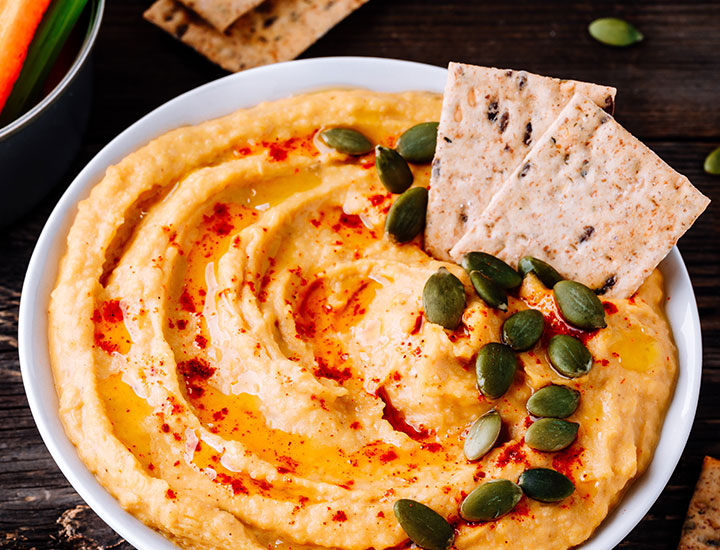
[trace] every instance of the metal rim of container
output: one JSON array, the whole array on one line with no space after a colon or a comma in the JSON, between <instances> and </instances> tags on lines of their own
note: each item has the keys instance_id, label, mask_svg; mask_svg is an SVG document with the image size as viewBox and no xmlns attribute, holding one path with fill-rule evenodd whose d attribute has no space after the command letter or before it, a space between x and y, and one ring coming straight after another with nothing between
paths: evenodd
<instances>
[{"instance_id":1,"label":"metal rim of container","mask_svg":"<svg viewBox=\"0 0 720 550\"><path fill-rule=\"evenodd\" d=\"M30 123L37 116L52 104L67 88L77 75L87 60L96 40L103 17L105 5L105 0L94 0L98 3L94 18L90 23L87 30L84 41L76 58L68 71L62 79L49 94L31 109L9 124L0 128L0 141L7 139Z\"/></svg>"}]
</instances>

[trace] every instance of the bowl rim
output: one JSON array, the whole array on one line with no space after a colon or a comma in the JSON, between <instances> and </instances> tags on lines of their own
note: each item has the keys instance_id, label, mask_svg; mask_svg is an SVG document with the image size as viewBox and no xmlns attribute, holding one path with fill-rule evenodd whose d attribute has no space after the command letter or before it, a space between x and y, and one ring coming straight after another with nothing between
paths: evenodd
<instances>
[{"instance_id":1,"label":"bowl rim","mask_svg":"<svg viewBox=\"0 0 720 550\"><path fill-rule=\"evenodd\" d=\"M72 182L52 212L38 240L29 264L20 299L18 345L22 377L31 412L44 442L61 471L85 502L115 531L132 545L142 550L178 550L174 544L121 508L119 502L102 487L82 461L62 428L57 409L57 402L47 349L47 301L55 283L59 257L64 253L67 232L74 218L77 205L103 176L105 169L147 142L172 128L211 119L260 102L241 98L258 94L258 87L269 91L269 100L314 90L342 86L391 91L420 90L442 92L447 72L444 68L413 62L380 58L356 57L327 57L280 63L226 76L184 93L157 108L124 130L97 153ZM702 345L698 311L691 282L679 251L675 246L660 267L666 279L667 314L678 351L679 374L674 393L663 423L657 448L646 472L636 480L588 540L578 547L584 550L609 550L622 540L641 520L666 486L680 458L691 430L698 402L702 364ZM670 412L683 418L678 426L670 426ZM235 93L223 102L207 100Z\"/></svg>"},{"instance_id":2,"label":"bowl rim","mask_svg":"<svg viewBox=\"0 0 720 550\"><path fill-rule=\"evenodd\" d=\"M44 111L66 90L85 64L96 41L103 18L105 6L105 0L89 0L96 1L96 11L93 19L90 23L81 47L71 66L58 84L38 103L19 117L8 124L0 128L0 141L8 138L20 131Z\"/></svg>"}]
</instances>

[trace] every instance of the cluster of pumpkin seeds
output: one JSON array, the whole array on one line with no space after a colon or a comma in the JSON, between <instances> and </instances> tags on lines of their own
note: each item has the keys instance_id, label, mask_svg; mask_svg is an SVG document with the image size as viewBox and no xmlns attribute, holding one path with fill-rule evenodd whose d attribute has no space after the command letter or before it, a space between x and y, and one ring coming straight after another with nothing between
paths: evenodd
<instances>
[{"instance_id":1,"label":"cluster of pumpkin seeds","mask_svg":"<svg viewBox=\"0 0 720 550\"><path fill-rule=\"evenodd\" d=\"M318 137L324 144L344 154L355 156L364 155L375 149L375 166L380 181L389 192L400 195L395 201L388 212L385 225L385 231L395 242L402 243L408 242L417 236L424 229L428 199L428 190L421 187L411 188L414 178L408 163L417 164L426 164L432 161L436 147L438 122L424 122L411 127L400 136L394 149L380 145L373 146L372 142L360 132L352 128L336 127L323 130Z\"/></svg>"},{"instance_id":2,"label":"cluster of pumpkin seeds","mask_svg":"<svg viewBox=\"0 0 720 550\"><path fill-rule=\"evenodd\" d=\"M394 150L383 146L376 146L375 162L378 178L389 192L400 195L395 201L388 212L385 225L385 231L395 242L402 243L412 240L424 230L428 200L428 190L422 187L411 188L413 176L408 164L426 164L432 161L436 146L438 122L425 122L413 126L401 135Z\"/></svg>"},{"instance_id":3,"label":"cluster of pumpkin seeds","mask_svg":"<svg viewBox=\"0 0 720 550\"><path fill-rule=\"evenodd\" d=\"M580 283L565 280L551 265L529 256L520 259L517 271L500 259L482 252L471 252L464 256L461 263L479 297L490 307L507 312L508 292L518 288L527 274L532 273L546 286L552 289L560 313L570 325L587 330L605 327L604 308L594 292ZM388 212L384 231L398 243L409 242L424 229L428 197L427 189L420 187L412 188L413 176L408 163L429 163L435 154L438 122L426 122L412 127L400 136L395 149L375 145L375 164L380 181L392 194L400 194ZM559 502L574 493L573 482L558 471L545 468L532 468L524 471L516 482L500 478L484 482L467 495L460 506L460 516L469 521L493 521L512 511L524 495L542 502ZM498 399L508 390L514 379L518 362L515 353L532 349L542 337L545 321L541 312L529 309L519 311L507 318L502 326L502 342L491 342L481 348L476 359L476 374L478 389L487 399ZM575 440L579 424L563 420L578 408L580 393L566 386L552 384L535 392L527 402L527 410L536 420L526 432L525 443L538 451L555 452L568 447ZM442 516L424 504L408 499L400 499L393 505L396 518L410 539L421 548L428 550L448 550L454 541L454 529ZM465 289L461 281L442 266L425 284L422 297L424 312L428 321L453 331L460 324L466 305ZM581 341L569 335L556 335L549 341L547 353L553 369L564 378L575 378L588 373L592 365L592 356ZM464 454L469 461L479 460L495 446L502 428L502 419L498 410L492 409L481 416L472 424L464 443ZM328 146L348 155L364 155L373 150L373 143L356 129L338 127L322 131L319 138Z\"/></svg>"},{"instance_id":4,"label":"cluster of pumpkin seeds","mask_svg":"<svg viewBox=\"0 0 720 550\"><path fill-rule=\"evenodd\" d=\"M519 272L498 258L482 252L471 252L464 256L461 263L479 297L490 307L507 312L508 298L507 293L519 288L525 275L532 273L547 287L552 289L559 312L569 325L586 331L606 327L604 307L592 290L577 282L565 280L552 266L536 258L524 256L518 264ZM545 503L558 502L570 496L575 490L573 482L560 472L546 468L531 468L524 471L517 481L497 479L482 483L466 496L460 507L460 516L469 521L493 521L512 511L524 495ZM541 340L546 321L540 310L528 309L516 312L505 320L502 327L502 342L489 342L479 350L476 360L476 376L478 389L487 399L499 399L511 386L518 366L516 353L531 349ZM552 384L535 391L526 403L528 413L536 419L526 432L524 440L529 447L541 452L557 452L570 446L577 437L579 424L565 419L573 414L579 405L580 393L566 385ZM450 330L454 330L460 322L466 305L464 287L461 281L445 268L441 268L426 281L423 293L423 306L427 320ZM446 550L452 542L452 527L443 517L425 506L413 501L403 500L396 503L395 514L408 535L417 545L428 550ZM561 376L571 379L588 373L593 363L592 355L580 340L568 335L555 335L549 341L547 351L551 366ZM465 439L463 451L469 461L479 460L495 446L502 428L502 417L495 408L481 416L472 424Z\"/></svg>"},{"instance_id":5,"label":"cluster of pumpkin seeds","mask_svg":"<svg viewBox=\"0 0 720 550\"><path fill-rule=\"evenodd\" d=\"M524 471L516 482L505 479L497 479L484 482L468 494L460 506L460 516L467 521L476 522L484 522L496 520L512 511L524 495L535 500L546 503L560 502L571 495L576 490L571 480L561 473L547 468L531 468ZM418 546L426 550L448 550L452 545L455 533L452 525L442 516L428 506L410 499L399 499L394 506L394 513L401 526L411 540Z\"/></svg>"},{"instance_id":6,"label":"cluster of pumpkin seeds","mask_svg":"<svg viewBox=\"0 0 720 550\"><path fill-rule=\"evenodd\" d=\"M552 289L558 310L568 324L581 330L592 330L606 327L605 312L601 301L591 289L578 282L566 280L550 265L536 258L524 256L519 263L519 272L500 259L482 252L470 252L462 258L461 265L467 273L478 296L490 307L507 312L508 292L518 288L527 274L532 273L547 287ZM502 342L491 342L481 348L476 359L476 371L478 388L484 396L490 399L498 399L510 388L517 368L516 353L531 349L538 343L544 331L546 321L539 310L528 309L516 312L505 320L502 327ZM458 277L442 267L427 280L423 290L423 306L426 320L453 331L460 324L466 305L464 286ZM581 340L570 335L558 333L549 340L547 352L550 363L556 372L566 378L576 378L588 373L593 363L592 356Z\"/></svg>"},{"instance_id":7,"label":"cluster of pumpkin seeds","mask_svg":"<svg viewBox=\"0 0 720 550\"><path fill-rule=\"evenodd\" d=\"M526 257L519 262L521 274L496 257L480 252L471 252L463 257L461 264L468 273L478 294L489 306L505 311L507 307L507 291L519 287L525 274L533 272L542 283L552 288L559 311L565 320L574 327L588 330L606 326L603 305L590 289L580 283L564 280L552 266L536 258ZM528 351L538 343L544 331L546 321L539 310L528 309L516 312L505 320L502 327L502 342L491 342L481 347L476 358L476 378L479 391L488 399L499 399L512 385L518 366L516 352ZM553 385L541 389L528 400L528 412L537 419L526 432L525 441L528 446L538 451L553 452L568 448L576 438L579 425L563 419L575 412L579 399L579 393L565 386ZM551 366L557 373L566 378L575 378L588 373L593 363L592 355L580 340L568 335L555 335L550 339L547 351ZM476 461L492 449L500 432L502 420L499 413L493 409L475 421L466 438L464 447L466 458ZM442 289L431 276L423 294L427 314L429 305L430 319L437 316L438 301L448 306L442 313L443 319L459 322L465 302L457 299L451 306L447 298L433 301L427 297L448 296L448 287L458 294L463 284L446 270ZM450 276L455 278L451 285L448 280Z\"/></svg>"}]
</instances>

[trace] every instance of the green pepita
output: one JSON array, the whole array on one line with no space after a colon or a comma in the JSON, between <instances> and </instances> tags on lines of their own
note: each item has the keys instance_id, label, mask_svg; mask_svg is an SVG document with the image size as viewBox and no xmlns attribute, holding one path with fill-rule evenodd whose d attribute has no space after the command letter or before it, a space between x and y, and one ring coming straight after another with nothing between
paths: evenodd
<instances>
[{"instance_id":1,"label":"green pepita","mask_svg":"<svg viewBox=\"0 0 720 550\"><path fill-rule=\"evenodd\" d=\"M375 162L376 170L380 180L387 190L396 194L402 193L408 189L412 184L413 180L413 175L405 159L392 149L379 145L375 149Z\"/></svg>"},{"instance_id":2,"label":"green pepita","mask_svg":"<svg viewBox=\"0 0 720 550\"><path fill-rule=\"evenodd\" d=\"M418 546L426 550L446 550L451 547L454 540L454 529L441 515L425 505L409 499L402 499L395 502L394 507L395 516L408 537Z\"/></svg>"},{"instance_id":3,"label":"green pepita","mask_svg":"<svg viewBox=\"0 0 720 550\"><path fill-rule=\"evenodd\" d=\"M527 409L530 414L536 417L542 417L565 418L573 414L579 405L580 393L573 389L566 386L552 384L544 387L535 392L527 401Z\"/></svg>"},{"instance_id":4,"label":"green pepita","mask_svg":"<svg viewBox=\"0 0 720 550\"><path fill-rule=\"evenodd\" d=\"M720 175L720 147L718 147L707 156L704 162L704 169L706 173L714 175Z\"/></svg>"},{"instance_id":5,"label":"green pepita","mask_svg":"<svg viewBox=\"0 0 720 550\"><path fill-rule=\"evenodd\" d=\"M575 488L571 480L561 473L551 469L543 468L536 468L525 470L520 477L518 483L525 495L535 500L543 502L558 502L568 497L574 492Z\"/></svg>"},{"instance_id":6,"label":"green pepita","mask_svg":"<svg viewBox=\"0 0 720 550\"><path fill-rule=\"evenodd\" d=\"M396 242L401 243L407 242L411 240L421 233L425 225L426 215L428 200L428 190L422 187L414 187L406 191L397 198L388 212L385 225L385 230Z\"/></svg>"},{"instance_id":7,"label":"green pepita","mask_svg":"<svg viewBox=\"0 0 720 550\"><path fill-rule=\"evenodd\" d=\"M612 46L621 47L629 46L641 41L645 38L638 29L628 22L618 18L609 17L597 19L590 23L588 30L591 36L596 40L604 44Z\"/></svg>"},{"instance_id":8,"label":"green pepita","mask_svg":"<svg viewBox=\"0 0 720 550\"><path fill-rule=\"evenodd\" d=\"M476 375L478 388L484 396L490 399L496 399L500 397L508 390L512 383L517 369L517 360L515 355L509 347L503 344L494 342L487 344L480 349L476 359Z\"/></svg>"},{"instance_id":9,"label":"green pepita","mask_svg":"<svg viewBox=\"0 0 720 550\"><path fill-rule=\"evenodd\" d=\"M356 130L349 128L337 127L324 130L320 133L320 138L323 143L339 152L355 156L363 155L372 151L373 145L370 140L361 133Z\"/></svg>"},{"instance_id":10,"label":"green pepita","mask_svg":"<svg viewBox=\"0 0 720 550\"><path fill-rule=\"evenodd\" d=\"M501 415L494 409L489 411L480 417L474 422L469 431L464 443L464 453L467 459L473 461L479 459L492 449L496 442L501 430L502 424Z\"/></svg>"},{"instance_id":11,"label":"green pepita","mask_svg":"<svg viewBox=\"0 0 720 550\"><path fill-rule=\"evenodd\" d=\"M593 361L592 355L583 343L578 339L568 335L555 335L549 342L547 351L550 362L553 367L559 374L568 378L576 378L584 375L588 373L592 367Z\"/></svg>"},{"instance_id":12,"label":"green pepita","mask_svg":"<svg viewBox=\"0 0 720 550\"><path fill-rule=\"evenodd\" d=\"M579 424L556 418L541 418L532 424L528 429L525 435L525 441L528 446L536 450L548 452L552 452L559 451L568 447L576 440Z\"/></svg>"},{"instance_id":13,"label":"green pepita","mask_svg":"<svg viewBox=\"0 0 720 550\"><path fill-rule=\"evenodd\" d=\"M502 329L503 341L515 351L524 351L530 349L538 342L542 335L544 328L544 316L540 311L532 309L519 311L505 320Z\"/></svg>"},{"instance_id":14,"label":"green pepita","mask_svg":"<svg viewBox=\"0 0 720 550\"><path fill-rule=\"evenodd\" d=\"M430 276L424 287L422 298L425 317L429 322L438 324L449 330L454 330L460 322L465 308L466 300L464 287L461 281L443 266L437 272Z\"/></svg>"},{"instance_id":15,"label":"green pepita","mask_svg":"<svg viewBox=\"0 0 720 550\"><path fill-rule=\"evenodd\" d=\"M426 122L415 125L403 133L398 140L396 147L397 151L403 158L409 162L419 164L427 163L431 162L435 154L438 126L438 122Z\"/></svg>"},{"instance_id":16,"label":"green pepita","mask_svg":"<svg viewBox=\"0 0 720 550\"><path fill-rule=\"evenodd\" d=\"M518 271L524 276L531 272L540 280L540 282L548 288L552 289L554 285L564 279L552 266L545 262L536 258L529 256L525 256L518 262Z\"/></svg>"},{"instance_id":17,"label":"green pepita","mask_svg":"<svg viewBox=\"0 0 720 550\"><path fill-rule=\"evenodd\" d=\"M460 514L466 521L491 521L501 517L512 511L521 499L523 495L522 489L514 482L503 479L499 479L485 482L473 490L463 501L460 508Z\"/></svg>"},{"instance_id":18,"label":"green pepita","mask_svg":"<svg viewBox=\"0 0 720 550\"><path fill-rule=\"evenodd\" d=\"M570 324L579 328L589 330L606 327L605 316L605 311L602 303L595 293L585 285L574 281L564 280L555 284L553 291L557 305L563 318Z\"/></svg>"},{"instance_id":19,"label":"green pepita","mask_svg":"<svg viewBox=\"0 0 720 550\"><path fill-rule=\"evenodd\" d=\"M515 270L505 262L489 254L481 252L471 252L464 255L461 262L462 267L469 273L473 271L478 271L504 289L509 290L516 288L522 283L522 276Z\"/></svg>"},{"instance_id":20,"label":"green pepita","mask_svg":"<svg viewBox=\"0 0 720 550\"><path fill-rule=\"evenodd\" d=\"M479 297L489 306L503 311L507 311L507 296L504 290L491 280L486 277L479 271L470 271L469 276L470 280Z\"/></svg>"}]
</instances>

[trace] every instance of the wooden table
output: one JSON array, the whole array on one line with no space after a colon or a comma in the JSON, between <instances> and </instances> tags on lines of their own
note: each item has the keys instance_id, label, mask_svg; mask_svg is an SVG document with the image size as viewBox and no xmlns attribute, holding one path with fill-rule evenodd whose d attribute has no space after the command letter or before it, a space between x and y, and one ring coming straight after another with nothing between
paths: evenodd
<instances>
[{"instance_id":1,"label":"wooden table","mask_svg":"<svg viewBox=\"0 0 720 550\"><path fill-rule=\"evenodd\" d=\"M305 53L303 57L352 55L400 58L445 66L449 59L609 84L618 87L616 118L715 201L679 244L694 284L703 327L704 369L698 414L686 450L670 482L649 513L619 548L675 549L691 494L704 454L720 455L720 284L720 177L707 176L701 168L705 155L720 143L720 3L649 0L615 7L607 3L585 1L572 3L557 1L495 2L416 0L371 0ZM226 73L140 18L149 0L110 1L95 52L95 99L84 147L60 186L36 210L13 226L0 232L0 439L0 549L126 550L131 548L87 508L56 467L37 432L24 395L17 354L17 310L24 273L35 242L57 199L76 174L109 140L139 118L180 93L222 76ZM634 22L647 37L643 44L627 49L612 49L591 41L585 28L595 17L617 14Z\"/></svg>"}]
</instances>

